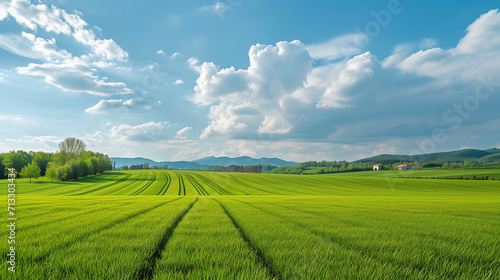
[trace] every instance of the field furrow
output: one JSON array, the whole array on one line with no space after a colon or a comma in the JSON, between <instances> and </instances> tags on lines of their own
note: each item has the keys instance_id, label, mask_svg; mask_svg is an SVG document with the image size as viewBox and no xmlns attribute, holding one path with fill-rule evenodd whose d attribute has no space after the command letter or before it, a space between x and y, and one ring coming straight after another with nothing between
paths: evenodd
<instances>
[{"instance_id":1,"label":"field furrow","mask_svg":"<svg viewBox=\"0 0 500 280\"><path fill-rule=\"evenodd\" d=\"M273 278L259 260L254 251L248 247L238 230L232 223L230 219L218 203L207 197L201 197L199 201L179 224L166 246L161 257L157 262L153 279L267 279Z\"/></svg>"},{"instance_id":2,"label":"field furrow","mask_svg":"<svg viewBox=\"0 0 500 280\"><path fill-rule=\"evenodd\" d=\"M70 276L79 279L136 279L141 271L150 265L149 261L158 244L162 242L166 228L170 228L187 210L194 199L187 201L181 201L181 197L173 200L162 202L127 216L86 234L77 240L64 244L52 250L42 260L29 262L25 265L23 270L19 271L20 276L29 275L46 278L63 279Z\"/></svg>"}]
</instances>

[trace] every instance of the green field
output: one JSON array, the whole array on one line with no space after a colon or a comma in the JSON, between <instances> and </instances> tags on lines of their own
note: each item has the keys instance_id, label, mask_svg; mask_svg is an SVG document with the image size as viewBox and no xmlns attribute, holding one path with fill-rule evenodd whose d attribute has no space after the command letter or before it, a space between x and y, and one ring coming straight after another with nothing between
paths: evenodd
<instances>
[{"instance_id":1,"label":"green field","mask_svg":"<svg viewBox=\"0 0 500 280\"><path fill-rule=\"evenodd\" d=\"M45 179L30 184L24 179L17 179L16 273L7 272L7 262L2 262L2 279L500 279L500 180L455 180L399 178L404 177L444 177L487 174L492 178L500 178L499 170L466 170L456 171L424 170L406 174L394 171L366 172L320 175L284 175L145 170L141 171L115 171L74 181L50 183ZM8 232L6 226L2 226L2 254L6 257ZM7 180L0 180L1 192L7 202Z\"/></svg>"},{"instance_id":2,"label":"green field","mask_svg":"<svg viewBox=\"0 0 500 280\"><path fill-rule=\"evenodd\" d=\"M418 178L431 179L435 178L440 179L474 179L474 177L478 179L496 180L500 180L500 169L443 169L445 170L437 169L423 169L421 170L386 170L374 172L375 171L368 171L345 173L327 174L333 176L362 177L385 177L408 178Z\"/></svg>"}]
</instances>

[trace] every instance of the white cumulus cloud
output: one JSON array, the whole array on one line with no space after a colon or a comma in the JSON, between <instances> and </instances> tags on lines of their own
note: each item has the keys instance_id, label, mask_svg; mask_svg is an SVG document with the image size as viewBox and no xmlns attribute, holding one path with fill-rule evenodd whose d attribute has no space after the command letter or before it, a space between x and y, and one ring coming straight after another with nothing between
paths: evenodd
<instances>
[{"instance_id":1,"label":"white cumulus cloud","mask_svg":"<svg viewBox=\"0 0 500 280\"><path fill-rule=\"evenodd\" d=\"M461 39L455 48L448 49L444 49L437 47L418 51L414 53L407 55L396 53L386 59L383 64L384 67L394 67L408 73L436 78L440 78L450 83L455 79L463 79L467 80L472 79L479 75L486 75L496 71L500 62L500 57L497 55L500 50L500 14L498 8L481 15L478 19L468 26L466 35Z\"/></svg>"},{"instance_id":2,"label":"white cumulus cloud","mask_svg":"<svg viewBox=\"0 0 500 280\"><path fill-rule=\"evenodd\" d=\"M219 69L214 63L206 62L200 65L199 61L193 57L187 61L190 67L199 73L195 88L194 102L203 105L212 105L209 114L209 126L205 129L200 137L205 138L215 135L241 136L245 134L261 132L282 134L289 132L292 128L290 123L281 111L281 99L292 94L296 90L302 87L306 81L308 72L312 69L312 59L302 43L298 41L278 42L275 46L258 44L251 47L249 53L250 66L246 69L237 70L232 67L223 69Z\"/></svg>"},{"instance_id":3,"label":"white cumulus cloud","mask_svg":"<svg viewBox=\"0 0 500 280\"><path fill-rule=\"evenodd\" d=\"M98 39L93 30L86 28L88 23L81 18L79 14L75 13L71 14L62 9L52 6L50 7L44 4L40 4L36 5L27 0L13 0L9 3L3 3L7 8L0 15L0 20L4 19L9 15L16 20L19 24L32 30L36 30L40 27L49 32L71 36L78 42L90 47L93 54L101 58L111 60L127 60L128 54L116 42L110 39Z\"/></svg>"},{"instance_id":4,"label":"white cumulus cloud","mask_svg":"<svg viewBox=\"0 0 500 280\"><path fill-rule=\"evenodd\" d=\"M339 76L325 91L318 103L318 107L323 108L339 108L348 107L349 105L350 98L353 94L349 94L352 87L361 81L374 75L373 67L376 62L376 58L369 52L366 52L351 59L346 63Z\"/></svg>"},{"instance_id":5,"label":"white cumulus cloud","mask_svg":"<svg viewBox=\"0 0 500 280\"><path fill-rule=\"evenodd\" d=\"M57 7L43 4L33 4L27 0L13 0L11 1L1 1L0 6L0 20L10 17L23 27L35 31L42 29L47 32L66 35L90 49L90 53L78 57L73 55L65 49L59 49L54 38L41 38L34 35L34 33L24 32L20 34L0 34L0 47L16 55L39 60L46 63L39 64L33 63L16 69L19 74L43 77L46 82L65 91L74 92L85 92L93 95L106 96L117 94L128 94L132 91L122 82L109 82L106 77L101 76L94 67L102 69L113 67L116 71L124 68L116 67L115 61L125 61L129 55L112 39L99 39L92 29L87 28L88 23L81 18L82 14L78 12L70 13ZM94 28L99 31L98 27Z\"/></svg>"}]
</instances>

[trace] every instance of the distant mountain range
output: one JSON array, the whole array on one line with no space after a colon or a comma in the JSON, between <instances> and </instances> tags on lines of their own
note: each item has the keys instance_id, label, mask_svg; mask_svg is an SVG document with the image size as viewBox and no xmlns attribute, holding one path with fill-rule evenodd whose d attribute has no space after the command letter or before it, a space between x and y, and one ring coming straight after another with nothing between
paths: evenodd
<instances>
[{"instance_id":1,"label":"distant mountain range","mask_svg":"<svg viewBox=\"0 0 500 280\"><path fill-rule=\"evenodd\" d=\"M433 153L417 155L409 156L411 155L396 155L384 154L355 161L355 162L360 163L368 163L372 162L374 163L391 164L399 162L412 162L417 161L421 163L424 162L433 162L437 163L448 162L461 162L465 161L476 160L496 154L500 154L500 149L493 148L485 150L473 149L466 149L454 151L447 152Z\"/></svg>"},{"instance_id":2,"label":"distant mountain range","mask_svg":"<svg viewBox=\"0 0 500 280\"><path fill-rule=\"evenodd\" d=\"M155 165L160 166L167 164L169 168L178 169L205 169L215 165L224 166L237 165L241 166L258 165L274 165L279 167L298 164L297 162L287 161L277 158L267 158L263 157L258 159L245 156L233 158L227 157L214 157L213 156L191 161L171 161L157 162L150 159L141 157L133 158L128 158L114 157L110 158L112 162L116 162L116 167L118 168L125 165L129 166L134 165L147 163L151 166Z\"/></svg>"},{"instance_id":3,"label":"distant mountain range","mask_svg":"<svg viewBox=\"0 0 500 280\"><path fill-rule=\"evenodd\" d=\"M233 158L227 157L215 157L211 156L191 161L171 161L157 162L143 157L129 158L114 157L110 158L112 162L116 162L116 167L127 166L147 163L151 166L155 165L160 166L167 164L169 168L178 169L206 169L212 166L224 166L237 165L241 166L260 165L273 165L278 167L287 166L293 166L299 162L287 161L277 158L268 158L264 157L258 159L245 156ZM391 164L399 162L412 162L417 161L421 163L428 162L442 163L443 162L459 162L489 158L499 160L500 154L500 149L494 148L486 150L472 149L467 149L447 152L433 153L417 155L396 155L384 154L355 161L357 163L374 163Z\"/></svg>"},{"instance_id":4,"label":"distant mountain range","mask_svg":"<svg viewBox=\"0 0 500 280\"><path fill-rule=\"evenodd\" d=\"M280 167L285 166L294 165L298 163L291 161L287 161L277 158L268 158L264 157L257 159L250 157L245 156L233 158L227 157L216 157L210 156L212 157L201 158L203 159L194 160L194 162L204 165L209 165L213 166L215 165L224 166L237 165L241 166L260 165L272 165Z\"/></svg>"}]
</instances>

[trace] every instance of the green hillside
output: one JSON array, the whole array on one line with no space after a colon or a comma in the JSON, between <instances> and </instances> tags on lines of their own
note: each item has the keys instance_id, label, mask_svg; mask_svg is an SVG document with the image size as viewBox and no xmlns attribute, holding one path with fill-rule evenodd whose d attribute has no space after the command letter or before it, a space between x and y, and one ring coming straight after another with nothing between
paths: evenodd
<instances>
[{"instance_id":1,"label":"green hillside","mask_svg":"<svg viewBox=\"0 0 500 280\"><path fill-rule=\"evenodd\" d=\"M391 155L385 154L363 159L355 161L357 163L374 163L391 164L399 162L414 162L416 161L421 163L426 162L434 162L438 163L447 162L459 162L482 159L483 158L500 152L500 150L496 149L483 150L471 149L466 149L462 150L445 152L415 155L410 156L408 155Z\"/></svg>"}]
</instances>

